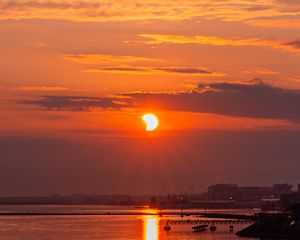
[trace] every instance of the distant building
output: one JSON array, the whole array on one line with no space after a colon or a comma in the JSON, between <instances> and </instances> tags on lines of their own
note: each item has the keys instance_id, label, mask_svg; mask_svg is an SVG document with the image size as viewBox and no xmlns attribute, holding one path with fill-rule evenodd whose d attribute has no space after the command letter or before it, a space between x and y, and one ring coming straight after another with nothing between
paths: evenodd
<instances>
[{"instance_id":1,"label":"distant building","mask_svg":"<svg viewBox=\"0 0 300 240\"><path fill-rule=\"evenodd\" d=\"M208 187L208 200L211 201L228 201L232 200L236 197L238 185L236 184L217 184Z\"/></svg>"},{"instance_id":2,"label":"distant building","mask_svg":"<svg viewBox=\"0 0 300 240\"><path fill-rule=\"evenodd\" d=\"M297 192L293 192L282 194L280 197L280 201L283 208L285 209L289 208L292 204L296 203L300 203L300 184L298 184L298 187Z\"/></svg>"},{"instance_id":3,"label":"distant building","mask_svg":"<svg viewBox=\"0 0 300 240\"><path fill-rule=\"evenodd\" d=\"M260 201L263 199L279 199L281 195L286 194L293 193L292 189L293 185L288 184L284 183L285 184L274 184L271 186L239 186L236 184L216 184L208 187L208 200L213 201L236 201L240 202L249 201Z\"/></svg>"},{"instance_id":4,"label":"distant building","mask_svg":"<svg viewBox=\"0 0 300 240\"><path fill-rule=\"evenodd\" d=\"M293 185L285 183L282 184L273 184L272 194L276 196L280 197L280 195L284 194L288 194L294 192L292 191Z\"/></svg>"},{"instance_id":5,"label":"distant building","mask_svg":"<svg viewBox=\"0 0 300 240\"><path fill-rule=\"evenodd\" d=\"M268 198L271 197L272 193L272 187L256 186L240 186L242 187L238 187L236 198L237 201L259 201L264 198Z\"/></svg>"}]
</instances>

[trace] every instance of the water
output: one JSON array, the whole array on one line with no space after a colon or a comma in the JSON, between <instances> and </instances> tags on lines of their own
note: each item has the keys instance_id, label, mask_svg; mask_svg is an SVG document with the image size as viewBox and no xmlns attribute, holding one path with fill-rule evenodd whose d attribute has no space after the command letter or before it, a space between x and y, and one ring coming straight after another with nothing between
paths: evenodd
<instances>
[{"instance_id":1,"label":"water","mask_svg":"<svg viewBox=\"0 0 300 240\"><path fill-rule=\"evenodd\" d=\"M192 233L192 225L171 225L172 230L166 233L163 229L166 222L171 217L143 216L107 216L0 216L0 239L7 240L53 240L67 239L74 240L105 240L109 239L116 240L186 240L200 239L213 240L234 240L241 239L234 234L229 232L229 225L217 225L218 229L215 233L208 232ZM0 212L109 212L139 212L140 210L131 208L103 206L49 206L0 206ZM234 231L242 229L246 225L235 225ZM173 217L170 219L180 219L180 217Z\"/></svg>"}]
</instances>

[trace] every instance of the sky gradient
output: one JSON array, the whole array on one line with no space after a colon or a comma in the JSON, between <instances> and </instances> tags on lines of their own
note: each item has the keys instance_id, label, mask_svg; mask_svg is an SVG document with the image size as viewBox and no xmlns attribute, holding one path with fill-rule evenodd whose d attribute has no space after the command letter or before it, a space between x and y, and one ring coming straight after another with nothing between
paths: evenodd
<instances>
[{"instance_id":1,"label":"sky gradient","mask_svg":"<svg viewBox=\"0 0 300 240\"><path fill-rule=\"evenodd\" d=\"M55 193L128 193L133 194L183 192L192 185L197 189L215 183L238 183L248 185L268 185L274 183L289 182L295 184L299 182L300 156L300 0L193 0L131 1L127 0L77 1L0 0L0 196L13 195L41 195ZM156 114L160 122L159 128L150 134L146 132L140 116L149 112Z\"/></svg>"}]
</instances>

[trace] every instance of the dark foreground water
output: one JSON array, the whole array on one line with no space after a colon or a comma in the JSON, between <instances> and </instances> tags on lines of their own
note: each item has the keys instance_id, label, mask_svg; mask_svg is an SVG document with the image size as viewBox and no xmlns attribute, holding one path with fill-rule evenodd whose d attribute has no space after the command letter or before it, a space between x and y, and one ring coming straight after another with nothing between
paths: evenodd
<instances>
[{"instance_id":1,"label":"dark foreground water","mask_svg":"<svg viewBox=\"0 0 300 240\"><path fill-rule=\"evenodd\" d=\"M196 239L217 240L226 240L242 239L229 232L229 225L217 225L218 230L214 233L208 232L192 233L192 225L171 225L172 230L166 233L163 229L167 219L180 219L180 217L166 217L144 216L4 216L0 217L0 240L14 240L18 239L26 240L49 239L58 240L62 239L79 240L105 240L109 239L118 240L133 240L137 239L148 240L192 240ZM139 212L142 210L120 207L94 206L0 206L0 212L109 212L123 212ZM234 225L234 232L246 226L244 225ZM191 217L187 218L184 219L192 219ZM241 211L236 212L241 214Z\"/></svg>"}]
</instances>

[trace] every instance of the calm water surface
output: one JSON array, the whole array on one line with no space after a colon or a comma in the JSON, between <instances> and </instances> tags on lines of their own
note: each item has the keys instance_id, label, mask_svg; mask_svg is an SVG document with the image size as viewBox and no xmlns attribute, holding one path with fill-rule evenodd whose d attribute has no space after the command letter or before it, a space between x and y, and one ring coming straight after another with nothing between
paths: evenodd
<instances>
[{"instance_id":1,"label":"calm water surface","mask_svg":"<svg viewBox=\"0 0 300 240\"><path fill-rule=\"evenodd\" d=\"M215 233L208 232L196 233L192 232L192 225L171 225L172 229L170 232L165 232L163 229L167 219L180 219L180 217L174 217L138 216L2 216L0 219L0 240L12 240L21 239L25 240L48 239L53 239L58 240L62 239L81 240L105 240L109 239L116 240L133 240L137 239L146 240L183 240L187 239L192 240L196 239L217 240L233 240L242 239L229 232L229 225L217 225L218 229ZM130 211L134 212L141 211L133 208L98 206L0 206L0 212L107 212L122 211L126 212ZM246 226L244 225L236 225L234 229L236 231ZM199 212L200 210L194 210ZM187 219L193 219L190 217Z\"/></svg>"}]
</instances>

